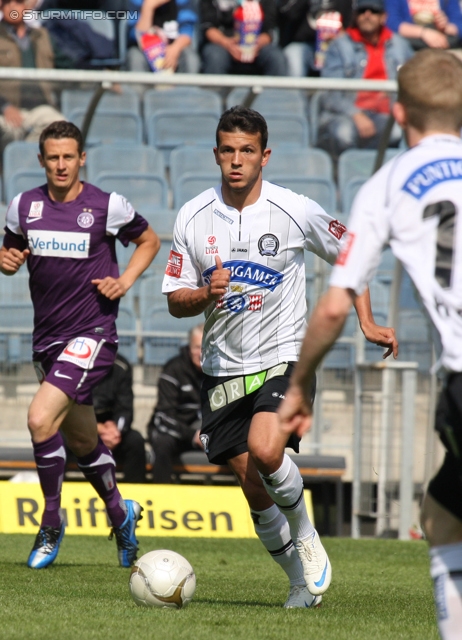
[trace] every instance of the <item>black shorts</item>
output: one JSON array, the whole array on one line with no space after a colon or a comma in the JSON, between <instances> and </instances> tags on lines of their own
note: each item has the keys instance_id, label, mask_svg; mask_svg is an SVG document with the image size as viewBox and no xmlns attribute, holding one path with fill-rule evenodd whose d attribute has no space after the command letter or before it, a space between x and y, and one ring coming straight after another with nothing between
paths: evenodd
<instances>
[{"instance_id":1,"label":"black shorts","mask_svg":"<svg viewBox=\"0 0 462 640\"><path fill-rule=\"evenodd\" d=\"M287 389L295 363L282 363L263 372L248 375L228 377L217 377L205 376L201 392L202 418L201 441L211 463L224 464L230 459L248 451L248 433L253 416L260 412L276 412ZM291 435L286 445L298 453L300 438ZM314 383L312 394L314 400L315 387Z\"/></svg>"},{"instance_id":2,"label":"black shorts","mask_svg":"<svg viewBox=\"0 0 462 640\"><path fill-rule=\"evenodd\" d=\"M435 426L446 449L446 455L443 463L436 475L429 483L428 492L434 499L458 519L462 520L462 373L454 373L449 376L446 382L445 387L441 393L436 411Z\"/></svg>"}]
</instances>

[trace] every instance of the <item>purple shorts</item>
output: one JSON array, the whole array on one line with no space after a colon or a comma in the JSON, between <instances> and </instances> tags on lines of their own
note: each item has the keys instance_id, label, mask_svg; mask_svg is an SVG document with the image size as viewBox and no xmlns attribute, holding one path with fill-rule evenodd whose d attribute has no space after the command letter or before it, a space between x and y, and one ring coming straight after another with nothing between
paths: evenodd
<instances>
[{"instance_id":1,"label":"purple shorts","mask_svg":"<svg viewBox=\"0 0 462 640\"><path fill-rule=\"evenodd\" d=\"M80 336L67 343L56 343L49 346L46 350L33 353L33 362L39 383L46 381L61 390L78 404L93 405L92 390L111 370L117 351L117 345L101 340L96 340L92 337Z\"/></svg>"}]
</instances>

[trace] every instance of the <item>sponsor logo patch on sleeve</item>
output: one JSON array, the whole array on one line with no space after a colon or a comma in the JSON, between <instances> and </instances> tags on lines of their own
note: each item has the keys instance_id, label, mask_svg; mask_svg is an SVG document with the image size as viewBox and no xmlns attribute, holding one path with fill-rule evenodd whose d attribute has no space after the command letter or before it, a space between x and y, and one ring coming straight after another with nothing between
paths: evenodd
<instances>
[{"instance_id":1,"label":"sponsor logo patch on sleeve","mask_svg":"<svg viewBox=\"0 0 462 640\"><path fill-rule=\"evenodd\" d=\"M345 226L340 222L338 220L334 220L329 223L328 231L333 235L339 240L341 239L344 234L347 230Z\"/></svg>"},{"instance_id":2,"label":"sponsor logo patch on sleeve","mask_svg":"<svg viewBox=\"0 0 462 640\"><path fill-rule=\"evenodd\" d=\"M180 278L182 272L183 260L183 255L175 251L171 250L169 256L165 273L169 276L173 277Z\"/></svg>"},{"instance_id":3,"label":"sponsor logo patch on sleeve","mask_svg":"<svg viewBox=\"0 0 462 640\"><path fill-rule=\"evenodd\" d=\"M347 260L355 238L355 234L349 232L345 238L344 243L336 261L336 265L344 266Z\"/></svg>"}]
</instances>

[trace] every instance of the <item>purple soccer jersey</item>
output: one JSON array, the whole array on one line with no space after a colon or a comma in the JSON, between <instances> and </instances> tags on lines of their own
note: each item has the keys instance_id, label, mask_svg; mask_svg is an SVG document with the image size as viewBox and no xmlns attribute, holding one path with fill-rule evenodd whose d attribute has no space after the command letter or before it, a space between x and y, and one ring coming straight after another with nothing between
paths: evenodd
<instances>
[{"instance_id":1,"label":"purple soccer jersey","mask_svg":"<svg viewBox=\"0 0 462 640\"><path fill-rule=\"evenodd\" d=\"M99 293L91 281L109 276L117 278L119 274L115 249L116 237L127 247L130 240L138 238L148 226L147 221L136 213L126 199L114 192L109 194L88 183L83 183L83 189L76 199L70 202L62 203L49 199L47 185L17 195L10 204L7 212L4 242L5 248L30 249L27 265L30 276L29 282L34 311L34 328L33 345L34 351L42 351L53 343L69 341L82 334L111 342L117 342L115 322L117 315L119 300L112 301Z\"/></svg>"}]
</instances>

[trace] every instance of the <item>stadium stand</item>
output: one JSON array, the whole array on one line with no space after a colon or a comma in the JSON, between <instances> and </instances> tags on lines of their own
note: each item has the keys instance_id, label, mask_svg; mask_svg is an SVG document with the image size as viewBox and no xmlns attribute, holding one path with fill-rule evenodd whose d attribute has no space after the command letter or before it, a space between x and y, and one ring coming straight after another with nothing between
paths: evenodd
<instances>
[{"instance_id":1,"label":"stadium stand","mask_svg":"<svg viewBox=\"0 0 462 640\"><path fill-rule=\"evenodd\" d=\"M17 303L1 304L0 311L0 362L3 366L7 366L30 362L32 350L33 309L31 303Z\"/></svg>"},{"instance_id":2,"label":"stadium stand","mask_svg":"<svg viewBox=\"0 0 462 640\"><path fill-rule=\"evenodd\" d=\"M328 214L335 215L336 209L336 190L334 182L330 179L326 178L308 178L304 176L298 176L291 173L289 175L285 174L270 174L265 178L269 181L292 190L296 193L304 195L315 201L323 207Z\"/></svg>"},{"instance_id":3,"label":"stadium stand","mask_svg":"<svg viewBox=\"0 0 462 640\"><path fill-rule=\"evenodd\" d=\"M325 178L333 181L333 164L331 158L328 153L321 149L309 148L289 148L282 146L275 146L272 151L268 165L263 170L263 175L265 179L267 174L291 175L315 178Z\"/></svg>"},{"instance_id":4,"label":"stadium stand","mask_svg":"<svg viewBox=\"0 0 462 640\"><path fill-rule=\"evenodd\" d=\"M195 197L203 191L219 184L220 182L220 176L215 173L189 172L181 175L174 184L173 191L173 200L174 208L177 210L183 206L188 201Z\"/></svg>"},{"instance_id":5,"label":"stadium stand","mask_svg":"<svg viewBox=\"0 0 462 640\"><path fill-rule=\"evenodd\" d=\"M110 192L115 191L125 196L137 211L142 206L158 206L167 209L169 196L168 185L166 179L163 175L155 175L151 173L140 173L135 171L119 172L106 171L99 174L94 181L95 186L100 187L103 191Z\"/></svg>"},{"instance_id":6,"label":"stadium stand","mask_svg":"<svg viewBox=\"0 0 462 640\"><path fill-rule=\"evenodd\" d=\"M7 185L18 171L27 169L38 170L40 167L39 162L37 157L39 150L37 142L19 141L14 141L5 146L3 153L3 191L5 194L5 199L8 203L11 198L6 195ZM43 169L42 171L42 183L45 182Z\"/></svg>"},{"instance_id":7,"label":"stadium stand","mask_svg":"<svg viewBox=\"0 0 462 640\"><path fill-rule=\"evenodd\" d=\"M308 102L306 98L302 92L298 90L280 89L264 89L253 98L250 107L258 111L265 117L275 112L305 116L307 112ZM249 93L249 89L239 87L231 90L226 98L226 108L241 104L248 98Z\"/></svg>"},{"instance_id":8,"label":"stadium stand","mask_svg":"<svg viewBox=\"0 0 462 640\"><path fill-rule=\"evenodd\" d=\"M144 174L153 174L165 177L165 166L162 152L152 147L142 144L133 145L131 144L105 144L89 148L87 152L86 165L86 173L88 182L95 182L100 173L110 171L120 172L121 165L128 168L130 172L138 172Z\"/></svg>"},{"instance_id":9,"label":"stadium stand","mask_svg":"<svg viewBox=\"0 0 462 640\"><path fill-rule=\"evenodd\" d=\"M179 178L184 174L198 171L216 175L215 179L209 186L215 184L220 177L220 170L216 163L214 154L211 147L202 145L181 145L172 150L170 157L170 182L172 186L176 185ZM198 190L196 195L201 192Z\"/></svg>"},{"instance_id":10,"label":"stadium stand","mask_svg":"<svg viewBox=\"0 0 462 640\"><path fill-rule=\"evenodd\" d=\"M5 186L5 198L7 202L10 202L14 196L20 193L34 188L44 184L46 182L43 169L37 168L39 169L29 169L19 170L11 174Z\"/></svg>"},{"instance_id":11,"label":"stadium stand","mask_svg":"<svg viewBox=\"0 0 462 640\"><path fill-rule=\"evenodd\" d=\"M152 115L161 110L188 110L192 113L205 110L214 112L218 119L223 111L222 104L222 99L216 91L202 88L185 86L166 89L149 89L145 91L143 98L143 111L146 124L151 119Z\"/></svg>"}]
</instances>

